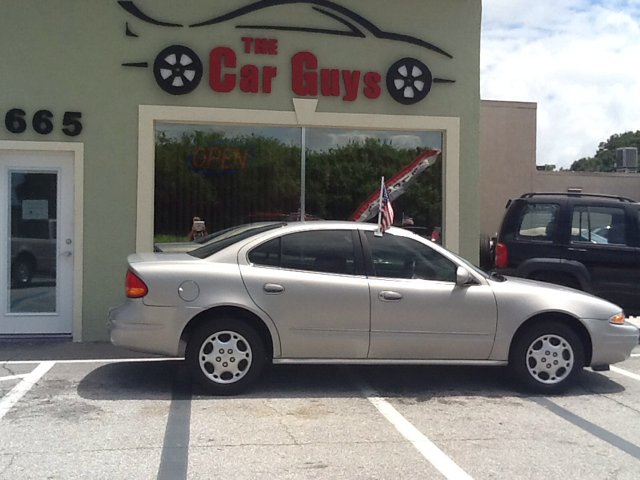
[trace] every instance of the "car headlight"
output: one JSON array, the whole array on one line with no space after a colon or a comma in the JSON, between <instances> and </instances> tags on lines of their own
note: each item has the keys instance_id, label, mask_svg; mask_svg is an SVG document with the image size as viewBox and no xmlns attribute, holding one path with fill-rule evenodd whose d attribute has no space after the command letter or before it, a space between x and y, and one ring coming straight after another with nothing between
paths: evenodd
<instances>
[{"instance_id":1,"label":"car headlight","mask_svg":"<svg viewBox=\"0 0 640 480\"><path fill-rule=\"evenodd\" d=\"M625 320L625 317L624 312L619 312L621 313L616 314L609 318L609 322L613 324L624 324Z\"/></svg>"}]
</instances>

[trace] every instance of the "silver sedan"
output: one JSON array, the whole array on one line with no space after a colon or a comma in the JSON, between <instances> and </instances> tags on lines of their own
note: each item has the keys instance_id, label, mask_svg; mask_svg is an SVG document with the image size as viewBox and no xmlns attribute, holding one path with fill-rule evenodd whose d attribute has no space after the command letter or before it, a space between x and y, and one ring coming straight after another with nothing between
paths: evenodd
<instances>
[{"instance_id":1,"label":"silver sedan","mask_svg":"<svg viewBox=\"0 0 640 480\"><path fill-rule=\"evenodd\" d=\"M245 224L200 248L187 253L147 253L130 255L125 284L126 300L110 310L108 326L113 344L134 350L172 356L184 356L194 380L214 395L236 394L254 383L267 363L360 363L509 365L526 389L547 393L563 390L584 366L603 371L611 364L626 360L638 342L638 328L626 322L620 307L582 292L549 284L488 274L449 251L411 232L393 227L380 235L372 223L313 222Z\"/></svg>"}]
</instances>

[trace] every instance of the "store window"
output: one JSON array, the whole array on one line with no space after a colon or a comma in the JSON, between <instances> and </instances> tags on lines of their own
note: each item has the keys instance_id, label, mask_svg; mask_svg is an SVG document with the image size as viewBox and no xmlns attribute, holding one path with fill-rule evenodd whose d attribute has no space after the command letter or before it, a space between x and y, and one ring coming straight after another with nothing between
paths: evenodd
<instances>
[{"instance_id":1,"label":"store window","mask_svg":"<svg viewBox=\"0 0 640 480\"><path fill-rule=\"evenodd\" d=\"M383 131L347 129L210 125L195 125L156 123L155 131L154 241L186 241L203 231L210 233L245 223L268 221L298 221L304 211L305 219L347 220L366 199L380 188L380 177L390 178L415 158L425 148L443 149L441 132ZM405 193L393 202L397 225L404 225L426 236L442 226L442 158L417 176Z\"/></svg>"}]
</instances>

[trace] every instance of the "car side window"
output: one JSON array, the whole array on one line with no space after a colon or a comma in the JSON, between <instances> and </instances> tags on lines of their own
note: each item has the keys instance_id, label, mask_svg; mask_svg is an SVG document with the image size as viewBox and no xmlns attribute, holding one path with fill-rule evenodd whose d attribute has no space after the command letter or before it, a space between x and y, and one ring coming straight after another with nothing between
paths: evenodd
<instances>
[{"instance_id":1,"label":"car side window","mask_svg":"<svg viewBox=\"0 0 640 480\"><path fill-rule=\"evenodd\" d=\"M351 275L355 274L354 245L351 230L332 230L326 231L301 232L286 235L269 241L253 249L248 256L250 262L254 264L296 270Z\"/></svg>"},{"instance_id":2,"label":"car side window","mask_svg":"<svg viewBox=\"0 0 640 480\"><path fill-rule=\"evenodd\" d=\"M574 207L572 218L571 243L612 244L624 245L627 243L626 224L626 218L624 209L613 207L591 206L581 206Z\"/></svg>"},{"instance_id":3,"label":"car side window","mask_svg":"<svg viewBox=\"0 0 640 480\"><path fill-rule=\"evenodd\" d=\"M559 210L559 204L527 204L523 210L518 231L518 237L530 240L553 240L554 233Z\"/></svg>"},{"instance_id":4,"label":"car side window","mask_svg":"<svg viewBox=\"0 0 640 480\"><path fill-rule=\"evenodd\" d=\"M366 235L373 260L374 273L375 277L418 279L452 282L456 282L456 264L428 246L413 239L386 234L382 236L375 236L374 232L367 231Z\"/></svg>"}]
</instances>

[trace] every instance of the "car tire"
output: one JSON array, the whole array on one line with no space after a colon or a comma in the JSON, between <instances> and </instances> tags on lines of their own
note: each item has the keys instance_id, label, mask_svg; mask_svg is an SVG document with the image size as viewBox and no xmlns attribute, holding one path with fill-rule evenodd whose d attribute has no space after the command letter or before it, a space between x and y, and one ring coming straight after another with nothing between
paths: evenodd
<instances>
[{"instance_id":1,"label":"car tire","mask_svg":"<svg viewBox=\"0 0 640 480\"><path fill-rule=\"evenodd\" d=\"M584 366L585 362L584 347L579 337L568 325L555 321L545 321L532 325L515 339L511 352L509 363L512 370L518 380L526 390L546 394L558 393L566 389Z\"/></svg>"},{"instance_id":2,"label":"car tire","mask_svg":"<svg viewBox=\"0 0 640 480\"><path fill-rule=\"evenodd\" d=\"M11 271L12 284L14 288L25 288L29 286L33 278L34 270L32 263L24 258L20 259L16 260L12 266Z\"/></svg>"},{"instance_id":3,"label":"car tire","mask_svg":"<svg viewBox=\"0 0 640 480\"><path fill-rule=\"evenodd\" d=\"M257 381L266 363L266 358L264 345L257 332L250 326L240 320L230 319L222 319L209 322L202 325L195 330L188 342L185 357L188 369L193 380L211 395L234 395L244 391Z\"/></svg>"}]
</instances>

